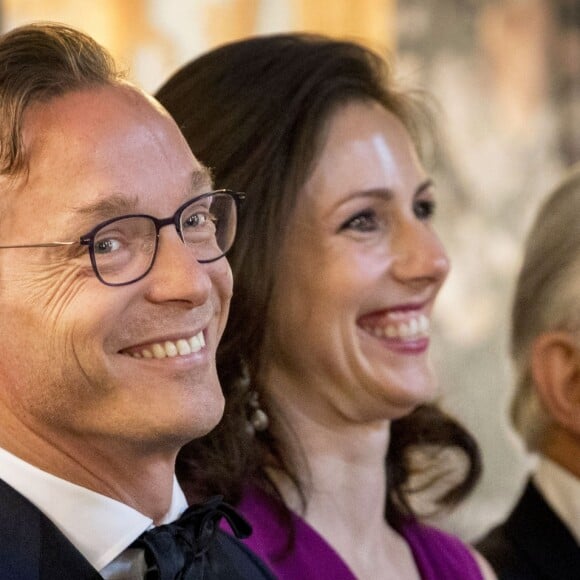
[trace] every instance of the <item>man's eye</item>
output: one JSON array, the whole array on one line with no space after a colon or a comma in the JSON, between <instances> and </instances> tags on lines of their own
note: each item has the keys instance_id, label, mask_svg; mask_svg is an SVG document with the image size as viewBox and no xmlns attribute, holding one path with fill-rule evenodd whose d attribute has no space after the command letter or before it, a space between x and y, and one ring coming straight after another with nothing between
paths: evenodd
<instances>
[{"instance_id":1,"label":"man's eye","mask_svg":"<svg viewBox=\"0 0 580 580\"><path fill-rule=\"evenodd\" d=\"M435 213L436 205L435 201L426 199L416 200L413 203L413 211L416 217L421 220L427 220L431 218Z\"/></svg>"},{"instance_id":2,"label":"man's eye","mask_svg":"<svg viewBox=\"0 0 580 580\"><path fill-rule=\"evenodd\" d=\"M186 227L198 228L208 224L208 222L211 218L210 214L206 213L198 212L190 216L185 220L183 225Z\"/></svg>"},{"instance_id":3,"label":"man's eye","mask_svg":"<svg viewBox=\"0 0 580 580\"><path fill-rule=\"evenodd\" d=\"M376 230L378 227L378 219L376 213L371 210L366 210L357 214L348 220L341 226L341 230L352 230L360 232L370 232Z\"/></svg>"},{"instance_id":4,"label":"man's eye","mask_svg":"<svg viewBox=\"0 0 580 580\"><path fill-rule=\"evenodd\" d=\"M120 249L122 245L120 241L113 238L109 238L107 239L99 240L94 242L94 252L97 254L109 254L116 251Z\"/></svg>"}]
</instances>

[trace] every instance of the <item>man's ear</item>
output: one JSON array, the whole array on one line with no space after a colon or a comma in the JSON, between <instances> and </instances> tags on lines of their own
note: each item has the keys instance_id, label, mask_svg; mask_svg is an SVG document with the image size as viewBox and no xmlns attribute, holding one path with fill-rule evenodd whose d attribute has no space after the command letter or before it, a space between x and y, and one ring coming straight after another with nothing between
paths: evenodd
<instances>
[{"instance_id":1,"label":"man's ear","mask_svg":"<svg viewBox=\"0 0 580 580\"><path fill-rule=\"evenodd\" d=\"M580 436L580 346L577 338L568 332L560 331L555 331L542 334L536 338L532 346L532 357L531 364L534 381L539 397L550 416L565 429L573 432L576 436Z\"/></svg>"}]
</instances>

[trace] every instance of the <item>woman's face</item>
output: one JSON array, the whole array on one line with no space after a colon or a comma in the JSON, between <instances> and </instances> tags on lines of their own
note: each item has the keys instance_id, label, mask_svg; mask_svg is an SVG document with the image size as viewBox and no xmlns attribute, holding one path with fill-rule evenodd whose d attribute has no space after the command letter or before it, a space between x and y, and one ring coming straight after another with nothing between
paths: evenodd
<instances>
[{"instance_id":1,"label":"woman's face","mask_svg":"<svg viewBox=\"0 0 580 580\"><path fill-rule=\"evenodd\" d=\"M341 107L330 119L325 140L317 164L298 197L296 208L289 221L276 278L276 285L268 322L268 333L262 367L265 386L278 402L327 420L366 421L400 417L437 394L435 380L428 360L429 328L433 303L450 267L446 253L433 228L434 188L421 165L408 133L398 118L374 102L354 102Z\"/></svg>"}]
</instances>

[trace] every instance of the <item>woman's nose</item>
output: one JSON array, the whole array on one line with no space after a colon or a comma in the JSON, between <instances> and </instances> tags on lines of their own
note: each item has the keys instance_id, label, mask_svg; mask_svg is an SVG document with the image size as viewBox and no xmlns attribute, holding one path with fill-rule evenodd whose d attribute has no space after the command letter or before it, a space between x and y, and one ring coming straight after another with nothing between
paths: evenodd
<instances>
[{"instance_id":1,"label":"woman's nose","mask_svg":"<svg viewBox=\"0 0 580 580\"><path fill-rule=\"evenodd\" d=\"M393 262L393 271L395 276L403 282L428 282L441 284L445 280L450 268L449 258L441 241L430 225L424 222L415 221L411 224L406 224L399 229L394 246L395 254Z\"/></svg>"}]
</instances>

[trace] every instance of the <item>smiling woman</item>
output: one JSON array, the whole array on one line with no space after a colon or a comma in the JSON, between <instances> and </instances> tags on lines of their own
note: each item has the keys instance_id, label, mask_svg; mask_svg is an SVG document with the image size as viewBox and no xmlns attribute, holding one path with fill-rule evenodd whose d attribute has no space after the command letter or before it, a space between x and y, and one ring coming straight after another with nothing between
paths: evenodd
<instances>
[{"instance_id":1,"label":"smiling woman","mask_svg":"<svg viewBox=\"0 0 580 580\"><path fill-rule=\"evenodd\" d=\"M431 404L438 391L428 358L430 319L434 302L449 269L448 258L431 224L437 195L418 153L423 108L408 95L396 91L384 61L356 44L307 35L280 35L246 40L221 47L182 67L156 95L181 126L194 153L212 168L218 186L242 188L248 196L240 215L239 235L230 255L235 284L231 314L218 354L218 368L227 403L225 419L212 434L182 450L178 466L182 480L192 497L220 491L249 518L255 531L248 544L261 555L281 578L481 578L481 570L470 550L455 539L418 523L410 501L415 450L454 448L468 458L468 468L437 496L441 506L453 505L471 489L479 472L477 446L463 429ZM431 461L428 477L441 472L444 452Z\"/></svg>"}]
</instances>

